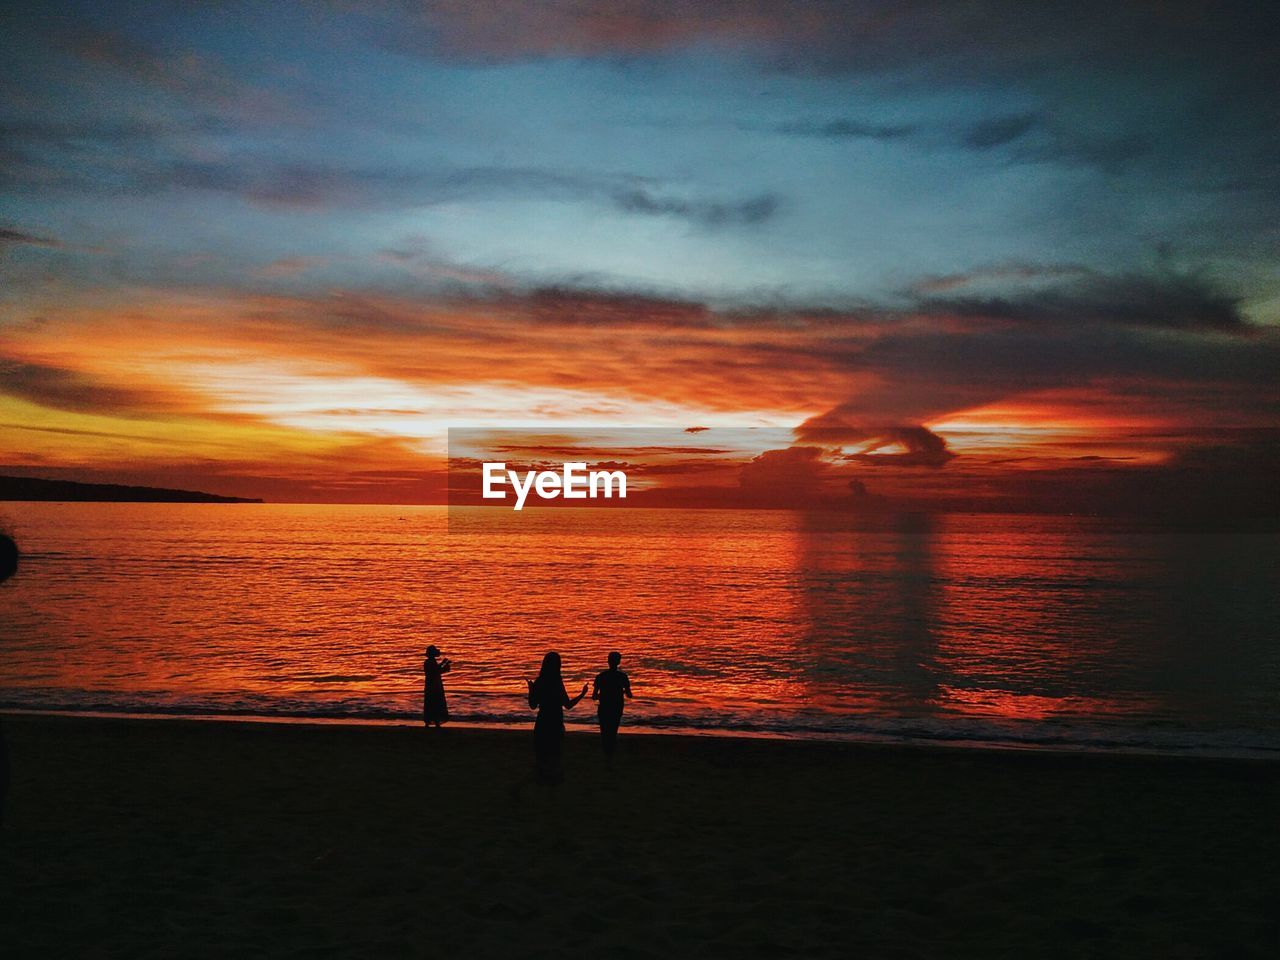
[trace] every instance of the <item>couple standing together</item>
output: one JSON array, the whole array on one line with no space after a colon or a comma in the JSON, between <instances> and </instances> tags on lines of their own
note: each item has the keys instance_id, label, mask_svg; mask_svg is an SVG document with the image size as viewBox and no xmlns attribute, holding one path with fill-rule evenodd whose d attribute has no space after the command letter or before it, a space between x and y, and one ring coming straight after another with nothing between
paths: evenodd
<instances>
[{"instance_id":1,"label":"couple standing together","mask_svg":"<svg viewBox=\"0 0 1280 960\"><path fill-rule=\"evenodd\" d=\"M563 681L560 655L553 651L545 654L537 680L527 682L529 707L538 710L534 733L538 782L553 784L563 781L561 750L564 733L563 710L575 707L587 693L588 685L584 684L577 697L570 698ZM592 690L592 699L598 702L598 716L604 753L611 758L614 754L625 700L632 697L629 679L619 668L622 655L615 651L608 655L608 669L596 676ZM449 719L442 678L452 668L449 658L440 659L439 650L434 645L427 648L424 664L424 723L437 726Z\"/></svg>"}]
</instances>

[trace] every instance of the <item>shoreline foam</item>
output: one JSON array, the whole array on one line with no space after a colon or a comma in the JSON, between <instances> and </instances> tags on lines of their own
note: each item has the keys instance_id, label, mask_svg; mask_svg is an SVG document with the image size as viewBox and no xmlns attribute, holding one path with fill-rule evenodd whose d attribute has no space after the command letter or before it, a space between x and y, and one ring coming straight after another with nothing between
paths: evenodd
<instances>
[{"instance_id":1,"label":"shoreline foam","mask_svg":"<svg viewBox=\"0 0 1280 960\"><path fill-rule=\"evenodd\" d=\"M886 730L835 730L822 728L630 723L624 721L623 732L640 735L757 740L808 743L841 743L929 749L986 750L1031 753L1173 757L1280 762L1280 746L1212 743L1154 743L1141 741L1103 740L1089 741L1025 737L983 738L961 730L949 735ZM354 714L296 713L271 714L253 711L119 710L92 708L36 709L0 706L0 716L101 719L158 720L296 725L419 728L420 720L413 714L375 716ZM451 719L449 727L466 730L516 731L533 729L532 718L491 720ZM593 735L596 731L594 720L566 716L566 732L575 735Z\"/></svg>"}]
</instances>

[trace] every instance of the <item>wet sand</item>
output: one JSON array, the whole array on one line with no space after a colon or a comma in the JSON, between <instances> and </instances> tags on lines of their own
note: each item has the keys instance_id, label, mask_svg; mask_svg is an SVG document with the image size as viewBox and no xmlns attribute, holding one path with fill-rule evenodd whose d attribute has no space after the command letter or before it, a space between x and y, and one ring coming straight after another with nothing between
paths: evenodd
<instances>
[{"instance_id":1,"label":"wet sand","mask_svg":"<svg viewBox=\"0 0 1280 960\"><path fill-rule=\"evenodd\" d=\"M1280 764L1196 759L1015 753L625 734L615 770L608 772L592 737L571 735L566 742L566 784L553 790L532 784L532 734L522 732L176 721L5 718L14 781L0 841L0 921L6 958L31 957L606 957L1270 957L1279 944Z\"/></svg>"}]
</instances>

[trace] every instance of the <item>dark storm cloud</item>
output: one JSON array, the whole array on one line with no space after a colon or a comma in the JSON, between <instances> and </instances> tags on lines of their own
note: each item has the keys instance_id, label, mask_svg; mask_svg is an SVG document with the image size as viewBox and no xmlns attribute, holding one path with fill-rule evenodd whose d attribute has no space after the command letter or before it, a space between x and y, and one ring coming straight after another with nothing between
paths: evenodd
<instances>
[{"instance_id":1,"label":"dark storm cloud","mask_svg":"<svg viewBox=\"0 0 1280 960\"><path fill-rule=\"evenodd\" d=\"M63 245L54 238L46 237L14 229L0 227L0 251L9 246L30 246L48 248L59 248Z\"/></svg>"},{"instance_id":2,"label":"dark storm cloud","mask_svg":"<svg viewBox=\"0 0 1280 960\"><path fill-rule=\"evenodd\" d=\"M981 152L1003 152L1012 159L1029 162L1048 162L1099 167L1105 170L1114 170L1151 152L1156 147L1148 135L1131 132L1104 132L1055 121L1044 113L1036 111L994 117L975 123L961 134L962 146Z\"/></svg>"},{"instance_id":3,"label":"dark storm cloud","mask_svg":"<svg viewBox=\"0 0 1280 960\"><path fill-rule=\"evenodd\" d=\"M717 323L717 314L711 307L701 302L649 294L559 287L548 287L511 295L504 300L504 304L518 314L540 323L554 325L588 326L598 328L621 327L660 327L672 330L683 328L704 328Z\"/></svg>"},{"instance_id":4,"label":"dark storm cloud","mask_svg":"<svg viewBox=\"0 0 1280 960\"><path fill-rule=\"evenodd\" d=\"M71 436L79 436L112 439L121 439L162 444L181 444L185 441L170 438L149 437L144 435L110 431L101 431L73 428L64 428L0 422L0 428L14 429L32 432Z\"/></svg>"},{"instance_id":5,"label":"dark storm cloud","mask_svg":"<svg viewBox=\"0 0 1280 960\"><path fill-rule=\"evenodd\" d=\"M805 122L790 122L776 125L770 129L785 135L832 140L852 140L859 139L882 140L899 140L911 136L918 128L914 125L877 124L847 119L839 119L823 123Z\"/></svg>"},{"instance_id":6,"label":"dark storm cloud","mask_svg":"<svg viewBox=\"0 0 1280 960\"><path fill-rule=\"evenodd\" d=\"M1090 166L1112 171L1151 152L1156 147L1149 135L1132 132L1106 132L1064 120L1055 120L1040 110L993 116L955 129L944 121L906 124L874 124L851 120L836 120L825 123L790 122L764 127L769 131L789 136L836 141L866 140L910 143L924 150L953 145L982 154L998 155L1020 162ZM759 129L750 125L739 125L746 129Z\"/></svg>"},{"instance_id":7,"label":"dark storm cloud","mask_svg":"<svg viewBox=\"0 0 1280 960\"><path fill-rule=\"evenodd\" d=\"M909 307L863 304L855 310L824 305L714 306L699 299L575 286L540 287L510 294L505 302L531 317L555 323L588 323L594 325L662 325L669 328L689 327L829 330L832 335L857 330L857 343L866 343L868 330L890 334L909 317L930 319L942 333L955 318L975 321L962 333L979 333L992 323L1022 328L1032 334L1096 324L1126 327L1229 333L1248 338L1261 330L1242 315L1240 297L1224 289L1205 272L1175 272L1103 274L1078 265L1009 264L957 274L923 278L908 288ZM998 297L963 293L967 289L981 289L992 282L1011 291Z\"/></svg>"},{"instance_id":8,"label":"dark storm cloud","mask_svg":"<svg viewBox=\"0 0 1280 960\"><path fill-rule=\"evenodd\" d=\"M1068 324L1094 321L1132 326L1216 330L1243 334L1251 329L1240 311L1241 298L1223 291L1204 275L1171 273L1151 275L1129 273L1114 276L1091 274L1064 283L996 296L960 296L924 299L921 305L933 313L1040 324Z\"/></svg>"},{"instance_id":9,"label":"dark storm cloud","mask_svg":"<svg viewBox=\"0 0 1280 960\"><path fill-rule=\"evenodd\" d=\"M0 392L48 407L79 412L101 412L108 410L119 415L149 412L165 408L158 397L148 392L106 384L76 370L0 357Z\"/></svg>"},{"instance_id":10,"label":"dark storm cloud","mask_svg":"<svg viewBox=\"0 0 1280 960\"><path fill-rule=\"evenodd\" d=\"M736 203L693 201L657 196L647 191L635 189L614 192L612 199L619 209L627 212L676 217L709 227L716 227L730 224L753 225L762 223L773 217L779 206L779 199L773 194L764 194Z\"/></svg>"},{"instance_id":11,"label":"dark storm cloud","mask_svg":"<svg viewBox=\"0 0 1280 960\"><path fill-rule=\"evenodd\" d=\"M860 424L846 409L838 407L821 415L809 418L795 430L797 444L823 444L835 447L856 445L862 448L858 452L841 456L841 460L875 466L924 467L940 468L955 457L944 438L919 425L893 426ZM884 452L885 447L902 449Z\"/></svg>"},{"instance_id":12,"label":"dark storm cloud","mask_svg":"<svg viewBox=\"0 0 1280 960\"><path fill-rule=\"evenodd\" d=\"M1000 323L984 329L950 330L940 317L935 327L921 331L905 328L887 333L870 343L828 344L828 355L851 373L873 376L873 382L850 389L850 398L832 412L859 422L921 424L954 412L979 407L1012 397L1049 390L1089 390L1095 384L1122 384L1145 404L1165 405L1164 415L1170 415L1177 404L1186 404L1200 418L1246 422L1280 415L1280 339L1262 332L1251 337L1208 335L1198 331L1159 332L1157 337L1150 328L1094 323L1039 327L1034 323Z\"/></svg>"},{"instance_id":13,"label":"dark storm cloud","mask_svg":"<svg viewBox=\"0 0 1280 960\"><path fill-rule=\"evenodd\" d=\"M949 448L945 439L922 426L908 426L887 429L870 448L847 458L851 461L874 465L892 464L897 466L912 467L918 466L940 468L956 456ZM896 445L905 448L900 452L883 452L883 447Z\"/></svg>"}]
</instances>

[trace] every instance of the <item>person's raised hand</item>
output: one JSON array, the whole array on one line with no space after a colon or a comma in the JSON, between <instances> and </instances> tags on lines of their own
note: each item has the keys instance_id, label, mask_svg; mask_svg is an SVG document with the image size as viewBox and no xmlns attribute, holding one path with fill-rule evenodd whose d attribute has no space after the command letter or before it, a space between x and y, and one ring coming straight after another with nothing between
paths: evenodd
<instances>
[{"instance_id":1,"label":"person's raised hand","mask_svg":"<svg viewBox=\"0 0 1280 960\"><path fill-rule=\"evenodd\" d=\"M582 691L581 695L585 696L588 690L588 684L584 683L582 687Z\"/></svg>"}]
</instances>

